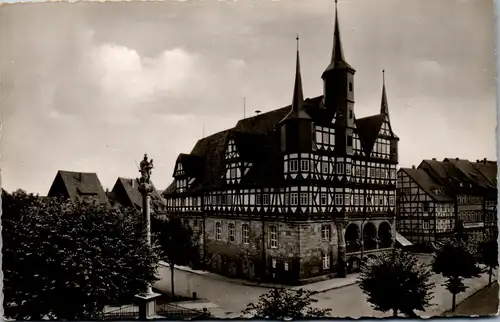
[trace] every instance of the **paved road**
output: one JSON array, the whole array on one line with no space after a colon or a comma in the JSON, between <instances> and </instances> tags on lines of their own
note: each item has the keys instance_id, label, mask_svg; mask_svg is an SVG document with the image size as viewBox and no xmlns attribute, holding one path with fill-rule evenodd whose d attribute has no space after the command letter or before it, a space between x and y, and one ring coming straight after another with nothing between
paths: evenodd
<instances>
[{"instance_id":1,"label":"paved road","mask_svg":"<svg viewBox=\"0 0 500 322\"><path fill-rule=\"evenodd\" d=\"M230 318L239 316L241 311L246 308L248 303L256 302L260 295L268 291L268 289L256 286L250 286L227 282L222 280L207 280L203 284L203 288L206 293L203 297L209 301L217 304L220 308L209 310L217 317L226 317ZM356 284L344 287L327 291L316 295L318 302L314 306L321 308L332 308L332 317L358 317L363 316L384 317L391 316L391 312L383 313L373 310L370 305L366 300L366 296L362 292ZM435 275L431 278L435 283L433 304L434 306L427 309L428 311L423 313L417 312L420 316L436 316L451 308L451 295L441 284L445 281L441 276ZM457 299L458 303L484 287L488 281L488 277L485 273L481 278L467 280L465 284L471 287L464 293L458 294ZM162 286L162 281L155 285L160 291L169 292L168 288ZM423 257L422 261L426 263L430 263L430 257Z\"/></svg>"},{"instance_id":2,"label":"paved road","mask_svg":"<svg viewBox=\"0 0 500 322\"><path fill-rule=\"evenodd\" d=\"M495 282L490 286L485 288L472 296L459 305L457 307L455 312L447 312L444 316L459 316L482 315L495 315L498 313L499 303L499 284Z\"/></svg>"}]
</instances>

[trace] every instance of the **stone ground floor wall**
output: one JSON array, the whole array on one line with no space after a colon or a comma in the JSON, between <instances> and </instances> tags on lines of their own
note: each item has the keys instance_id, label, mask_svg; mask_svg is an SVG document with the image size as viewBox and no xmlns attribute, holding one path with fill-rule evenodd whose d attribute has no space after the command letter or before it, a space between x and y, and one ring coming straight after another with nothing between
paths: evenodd
<instances>
[{"instance_id":1,"label":"stone ground floor wall","mask_svg":"<svg viewBox=\"0 0 500 322\"><path fill-rule=\"evenodd\" d=\"M347 262L340 261L339 254L340 238L343 226L333 220L289 222L274 220L244 220L238 217L232 218L220 216L203 217L203 224L198 223L197 227L202 227L202 243L203 265L198 267L219 274L233 278L240 278L249 280L294 285L321 279L336 277L341 265ZM360 229L369 224L375 225L376 229L383 223L387 223L394 232L394 223L382 218L378 219L372 218L372 220L347 222L347 226L354 225Z\"/></svg>"}]
</instances>

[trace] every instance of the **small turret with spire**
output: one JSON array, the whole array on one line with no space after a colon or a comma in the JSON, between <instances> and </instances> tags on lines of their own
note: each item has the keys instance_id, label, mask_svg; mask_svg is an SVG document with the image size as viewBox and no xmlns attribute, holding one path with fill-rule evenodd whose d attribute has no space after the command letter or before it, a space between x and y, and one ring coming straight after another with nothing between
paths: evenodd
<instances>
[{"instance_id":1,"label":"small turret with spire","mask_svg":"<svg viewBox=\"0 0 500 322\"><path fill-rule=\"evenodd\" d=\"M307 113L304 108L304 100L300 66L299 43L299 37L298 34L296 38L297 44L295 79L292 102L290 110L284 118L280 121L281 131L282 152L287 153L306 152L311 150L312 134L312 119Z\"/></svg>"}]
</instances>

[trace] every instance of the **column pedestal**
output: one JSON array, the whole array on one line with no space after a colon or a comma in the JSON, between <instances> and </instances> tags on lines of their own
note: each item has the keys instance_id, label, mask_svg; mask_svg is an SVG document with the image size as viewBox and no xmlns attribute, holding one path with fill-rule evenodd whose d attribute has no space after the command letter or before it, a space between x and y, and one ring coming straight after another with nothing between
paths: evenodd
<instances>
[{"instance_id":1,"label":"column pedestal","mask_svg":"<svg viewBox=\"0 0 500 322\"><path fill-rule=\"evenodd\" d=\"M135 295L135 297L138 303L139 309L139 320L146 320L150 319L159 318L156 313L156 298L161 295L156 293L152 292L151 293L145 294L143 293Z\"/></svg>"}]
</instances>

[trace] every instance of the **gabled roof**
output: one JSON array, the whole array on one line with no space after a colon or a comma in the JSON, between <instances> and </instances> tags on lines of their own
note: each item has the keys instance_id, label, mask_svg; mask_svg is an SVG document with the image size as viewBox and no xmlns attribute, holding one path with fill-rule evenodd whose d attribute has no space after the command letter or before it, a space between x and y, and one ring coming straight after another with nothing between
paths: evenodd
<instances>
[{"instance_id":1,"label":"gabled roof","mask_svg":"<svg viewBox=\"0 0 500 322\"><path fill-rule=\"evenodd\" d=\"M362 145L367 156L372 149L375 142L378 134L385 119L385 115L381 114L371 116L367 117L358 119L355 120L358 131Z\"/></svg>"},{"instance_id":2,"label":"gabled roof","mask_svg":"<svg viewBox=\"0 0 500 322\"><path fill-rule=\"evenodd\" d=\"M463 175L469 182L473 184L482 188L493 188L493 186L485 176L468 160L460 159L447 158L442 162L449 162L453 164Z\"/></svg>"},{"instance_id":3,"label":"gabled roof","mask_svg":"<svg viewBox=\"0 0 500 322\"><path fill-rule=\"evenodd\" d=\"M142 196L139 190L139 179L134 179L119 177L116 182L110 194L112 201L119 204L123 206L130 206L136 209L142 209ZM163 199L155 188L151 194L151 204L153 211L157 212L163 210L165 205Z\"/></svg>"},{"instance_id":4,"label":"gabled roof","mask_svg":"<svg viewBox=\"0 0 500 322\"><path fill-rule=\"evenodd\" d=\"M59 170L53 183L48 193L48 197L53 197L62 196L70 199L74 201L81 201L85 199L91 199L103 204L109 204L109 202L105 192L98 178L96 173L91 173L75 172Z\"/></svg>"},{"instance_id":5,"label":"gabled roof","mask_svg":"<svg viewBox=\"0 0 500 322\"><path fill-rule=\"evenodd\" d=\"M445 190L443 186L432 179L427 172L423 169L402 168L399 170L404 172L423 190L433 199L440 202L452 202L453 200L452 196L448 195ZM436 190L442 191L442 194L438 194Z\"/></svg>"},{"instance_id":6,"label":"gabled roof","mask_svg":"<svg viewBox=\"0 0 500 322\"><path fill-rule=\"evenodd\" d=\"M497 162L495 161L490 161L486 160L480 161L479 160L472 164L488 179L488 180L496 189L497 175Z\"/></svg>"},{"instance_id":7,"label":"gabled roof","mask_svg":"<svg viewBox=\"0 0 500 322\"><path fill-rule=\"evenodd\" d=\"M185 154L181 153L178 157L177 162L179 162L182 164L185 174L189 177L194 177L192 178L198 177L202 169L203 165L203 160L201 157L190 154Z\"/></svg>"}]
</instances>

